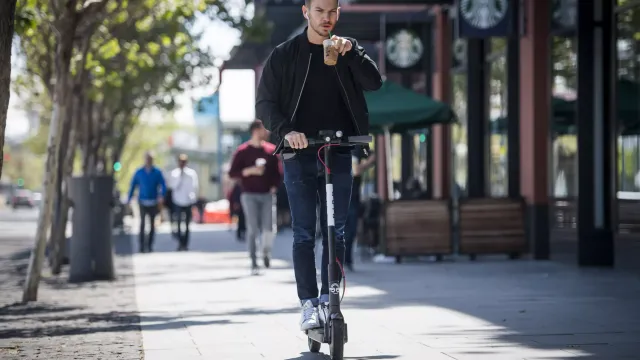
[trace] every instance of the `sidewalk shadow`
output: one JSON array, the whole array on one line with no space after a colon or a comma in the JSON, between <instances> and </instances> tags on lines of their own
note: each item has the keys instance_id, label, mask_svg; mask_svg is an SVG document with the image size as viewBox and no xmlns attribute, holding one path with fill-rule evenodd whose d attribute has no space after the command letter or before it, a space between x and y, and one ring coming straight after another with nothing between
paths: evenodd
<instances>
[{"instance_id":1,"label":"sidewalk shadow","mask_svg":"<svg viewBox=\"0 0 640 360\"><path fill-rule=\"evenodd\" d=\"M17 303L11 304L0 307L0 321L4 321L7 320L6 316L28 316L40 314L44 314L74 311L80 309L79 307L54 306L43 304L29 304L25 305L19 302Z\"/></svg>"},{"instance_id":2,"label":"sidewalk shadow","mask_svg":"<svg viewBox=\"0 0 640 360\"><path fill-rule=\"evenodd\" d=\"M3 321L19 324L34 325L21 327L13 326L8 329L0 329L0 339L7 339L53 337L102 333L119 333L133 331L140 331L140 329L158 331L200 326L217 325L242 324L243 322L232 321L228 319L202 321L194 320L184 320L183 316L172 316L140 315L136 312L119 312L115 311L102 313L87 313L78 308L72 307L36 307L29 309L16 309L12 311L5 310L1 315L6 315ZM50 312L58 313L71 312L65 315L49 315L37 316ZM212 314L191 314L190 317L200 316L204 317Z\"/></svg>"},{"instance_id":3,"label":"sidewalk shadow","mask_svg":"<svg viewBox=\"0 0 640 360\"><path fill-rule=\"evenodd\" d=\"M640 359L640 313L636 299L640 298L640 283L637 276L614 270L584 269L553 262L519 261L492 261L394 264L356 263L356 271L347 273L347 287L344 308L348 315L349 308L374 310L400 308L413 308L417 311L432 311L436 308L476 319L477 327L463 325L451 315L450 325L446 326L447 319L436 319L445 326L433 327L426 331L409 330L401 334L427 345L439 338L483 338L501 346L553 351L549 358L564 359L610 359L624 357ZM454 356L473 356L471 352L480 350L485 357L493 353L497 357L504 356L499 347L492 347L486 340L484 344L464 349L446 349ZM280 238L274 256L291 264L291 239ZM376 289L376 294L350 297L349 287L366 287ZM316 246L316 255L322 250L321 246ZM567 354L558 356L559 351L563 351ZM304 353L299 359L308 359ZM616 338L620 334L627 337Z\"/></svg>"}]
</instances>

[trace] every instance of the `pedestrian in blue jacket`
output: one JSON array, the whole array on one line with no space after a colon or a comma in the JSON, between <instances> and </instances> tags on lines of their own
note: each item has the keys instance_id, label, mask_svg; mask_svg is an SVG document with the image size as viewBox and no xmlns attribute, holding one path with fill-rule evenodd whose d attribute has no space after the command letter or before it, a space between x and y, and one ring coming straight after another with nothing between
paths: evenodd
<instances>
[{"instance_id":1,"label":"pedestrian in blue jacket","mask_svg":"<svg viewBox=\"0 0 640 360\"><path fill-rule=\"evenodd\" d=\"M128 199L129 203L132 198L137 187L138 189L138 200L140 212L140 225L139 240L141 252L152 252L155 232L155 218L158 214L163 203L166 190L165 180L161 171L153 165L154 158L152 153L145 153L145 165L137 170L132 177ZM147 215L150 219L150 228L147 240L145 242L145 224Z\"/></svg>"}]
</instances>

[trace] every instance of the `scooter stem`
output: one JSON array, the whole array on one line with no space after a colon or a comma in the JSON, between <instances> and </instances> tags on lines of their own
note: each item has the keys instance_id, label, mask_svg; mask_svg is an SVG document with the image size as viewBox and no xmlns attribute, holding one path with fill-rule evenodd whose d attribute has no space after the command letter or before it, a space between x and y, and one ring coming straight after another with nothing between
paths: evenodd
<instances>
[{"instance_id":1,"label":"scooter stem","mask_svg":"<svg viewBox=\"0 0 640 360\"><path fill-rule=\"evenodd\" d=\"M327 169L331 169L331 146L324 146L324 152L325 172L327 221L328 233L328 250L329 256L328 268L329 302L330 314L338 314L340 311L340 284L341 278L338 269L336 258L335 229L335 224L334 203L333 192L332 175Z\"/></svg>"}]
</instances>

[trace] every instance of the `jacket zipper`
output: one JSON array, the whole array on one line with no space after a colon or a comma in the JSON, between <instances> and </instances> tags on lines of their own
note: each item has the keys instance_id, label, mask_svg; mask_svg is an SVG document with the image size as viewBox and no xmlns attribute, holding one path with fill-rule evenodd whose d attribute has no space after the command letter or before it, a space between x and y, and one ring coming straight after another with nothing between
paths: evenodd
<instances>
[{"instance_id":1,"label":"jacket zipper","mask_svg":"<svg viewBox=\"0 0 640 360\"><path fill-rule=\"evenodd\" d=\"M354 125L355 125L358 135L362 135L359 128L358 124L352 109L348 95L341 79L339 75L338 71L336 67L334 67L335 72L346 98L348 107L350 111Z\"/></svg>"},{"instance_id":2,"label":"jacket zipper","mask_svg":"<svg viewBox=\"0 0 640 360\"><path fill-rule=\"evenodd\" d=\"M312 55L310 52L309 57L309 59L307 68L303 82L297 101L294 111L290 119L290 124L292 124L300 102L303 91L305 86L309 71ZM279 144L276 148L274 152L274 155L279 151L283 144L285 139L283 137Z\"/></svg>"}]
</instances>

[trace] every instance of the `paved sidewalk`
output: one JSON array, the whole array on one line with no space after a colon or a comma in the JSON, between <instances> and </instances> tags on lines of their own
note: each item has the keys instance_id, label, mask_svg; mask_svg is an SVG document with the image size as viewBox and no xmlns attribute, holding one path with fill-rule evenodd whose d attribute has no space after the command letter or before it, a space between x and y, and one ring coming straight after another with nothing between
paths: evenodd
<instances>
[{"instance_id":1,"label":"paved sidewalk","mask_svg":"<svg viewBox=\"0 0 640 360\"><path fill-rule=\"evenodd\" d=\"M38 301L24 305L20 304L30 251L33 244L34 223L28 224L31 229L14 227L3 221L0 227L13 228L13 232L0 232L0 360L32 360L36 359L63 360L131 360L143 358L135 297L131 256L131 244L128 237L115 240L118 254L116 261L118 280L113 282L97 282L82 284L68 284L66 271L58 278L50 276L46 267L39 288Z\"/></svg>"},{"instance_id":2,"label":"paved sidewalk","mask_svg":"<svg viewBox=\"0 0 640 360\"><path fill-rule=\"evenodd\" d=\"M357 272L347 274L347 291L343 306L349 329L349 342L345 346L346 359L458 360L575 359L640 359L640 278L608 270L585 270L550 262L500 261L467 261L423 264L358 264ZM245 246L234 241L233 232L221 231L194 231L190 252L174 252L176 245L166 234L159 237L155 253L134 255L137 303L140 314L145 359L278 360L320 360L329 357L308 353L306 338L298 329L299 314L291 264L291 235L287 233L277 238L273 268L265 271L262 276L250 276ZM329 352L324 344L321 351Z\"/></svg>"}]
</instances>

